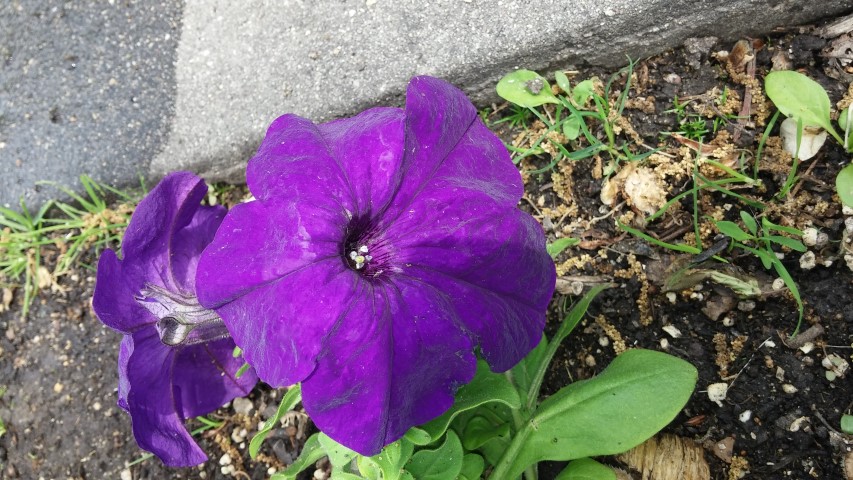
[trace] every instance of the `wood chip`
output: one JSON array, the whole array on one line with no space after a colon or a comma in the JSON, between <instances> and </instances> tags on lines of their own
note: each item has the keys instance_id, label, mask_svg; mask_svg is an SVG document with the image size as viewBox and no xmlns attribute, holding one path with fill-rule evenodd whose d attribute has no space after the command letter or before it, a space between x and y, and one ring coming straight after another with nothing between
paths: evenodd
<instances>
[{"instance_id":1,"label":"wood chip","mask_svg":"<svg viewBox=\"0 0 853 480\"><path fill-rule=\"evenodd\" d=\"M710 470L704 455L704 450L692 440L669 434L664 434L652 438L637 447L617 456L617 460L623 463L632 469L639 472L644 480L705 480L710 479Z\"/></svg>"}]
</instances>

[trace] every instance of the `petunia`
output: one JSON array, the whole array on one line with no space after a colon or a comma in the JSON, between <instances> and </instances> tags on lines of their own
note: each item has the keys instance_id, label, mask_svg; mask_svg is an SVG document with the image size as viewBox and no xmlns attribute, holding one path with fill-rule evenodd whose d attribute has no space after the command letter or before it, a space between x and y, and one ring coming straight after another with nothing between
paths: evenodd
<instances>
[{"instance_id":1,"label":"petunia","mask_svg":"<svg viewBox=\"0 0 853 480\"><path fill-rule=\"evenodd\" d=\"M247 170L247 184L257 200L232 208L199 263L197 279L201 304L218 312L262 380L278 387L302 381L303 405L319 428L338 442L362 454L372 455L404 434L411 427L437 417L452 405L454 392L474 377L477 349L495 372L510 369L539 342L555 280L555 266L546 252L543 231L533 218L516 207L524 191L521 178L501 141L485 127L464 93L438 78L415 77L408 86L405 109L374 108L352 117L319 125L290 114L275 120Z\"/></svg>"},{"instance_id":2,"label":"petunia","mask_svg":"<svg viewBox=\"0 0 853 480\"><path fill-rule=\"evenodd\" d=\"M225 214L225 208L199 206L208 189L202 180L187 171L168 175L138 204L123 239L121 261L112 250L105 251L99 260L93 306L95 313L104 324L124 334L119 351L119 392L118 405L130 413L134 436L140 447L157 455L166 465L178 467L197 465L208 459L184 426L184 419L209 413L236 397L248 395L258 379L251 369L238 379L235 375L243 361L233 356L235 345L222 320L215 312L201 306L196 297L195 273L200 253L212 239Z\"/></svg>"}]
</instances>

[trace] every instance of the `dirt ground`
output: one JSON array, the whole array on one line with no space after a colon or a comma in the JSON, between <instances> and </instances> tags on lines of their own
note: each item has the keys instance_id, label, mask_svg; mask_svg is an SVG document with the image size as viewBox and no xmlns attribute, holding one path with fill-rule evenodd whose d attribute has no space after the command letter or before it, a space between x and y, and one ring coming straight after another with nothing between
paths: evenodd
<instances>
[{"instance_id":1,"label":"dirt ground","mask_svg":"<svg viewBox=\"0 0 853 480\"><path fill-rule=\"evenodd\" d=\"M853 437L840 433L840 419L853 405L853 374L828 376L827 359L850 361L853 350L853 274L841 255L846 219L834 191L835 175L851 159L830 139L816 157L803 164L791 195L774 200L790 169L790 159L773 147L777 124L765 149L758 174L763 186L737 190L745 197L768 205L762 214L775 223L801 229L813 226L827 235L813 250L817 265L802 267L799 252L784 252L783 262L801 291L806 313L800 337L788 339L797 324L797 306L788 292L771 287L777 274L743 251L724 249L717 253L732 264L725 271L756 282L763 292L752 298L737 298L730 289L711 281L697 281L666 292L673 271L695 257L648 244L616 227L616 218L671 244L693 240L693 197L686 198L658 220L644 225L639 212L617 195L611 208L602 205L603 169L608 168L608 157L558 163L552 170L530 174L552 162L547 152L520 162L526 178L526 202L522 205L542 222L550 241L569 235L582 241L556 258L561 281L549 321L552 330L560 318L559 306L576 290L600 282L616 283L593 303L585 320L564 343L545 382L544 394L600 372L621 349L635 347L663 350L690 361L699 371L697 390L683 411L664 432L685 450L698 449L713 479L843 479L845 461L852 463ZM221 427L198 435L211 460L196 469L165 469L157 459L145 458L132 439L129 417L116 406L116 366L119 335L102 326L89 309L95 272L82 268L61 278L53 289L43 289L27 319L21 319L19 294L0 311L0 386L6 389L0 400L0 417L8 430L0 438L0 478L53 479L265 478L271 468L282 468L296 456L308 424L298 415L291 416L291 428L277 428L265 443L260 460L249 460L246 446L259 422L273 415L280 394L260 385L246 401L235 401L209 417L225 421ZM711 38L690 40L683 48L637 62L617 138L638 154L654 147L660 155L642 162L658 169L697 157L689 143L661 132L685 131L674 105L676 97L683 104L689 120L704 119L703 144L713 144L719 161L753 161L772 107L762 97L763 78L775 63L786 62L825 86L834 106L846 96L853 75L827 56L835 37L819 37L820 30L807 25L736 45ZM716 232L707 217L737 221L740 209L761 214L731 197L705 190L697 198L704 249L716 244ZM525 148L520 126L497 122L512 110L504 105L484 106L484 117L507 142ZM690 187L690 175L673 173L664 177L668 199ZM574 73L573 82L596 76L607 81L615 72L584 68ZM708 399L708 385L725 382L728 395L718 404ZM748 121L738 121L747 91L753 96ZM547 464L541 467L541 479L552 479L561 465ZM636 461L602 460L630 471ZM623 89L627 75L615 76L612 91ZM746 60L732 58L744 47ZM529 129L535 130L535 118L526 118ZM236 474L223 474L229 463ZM727 59L717 52L732 51Z\"/></svg>"}]
</instances>

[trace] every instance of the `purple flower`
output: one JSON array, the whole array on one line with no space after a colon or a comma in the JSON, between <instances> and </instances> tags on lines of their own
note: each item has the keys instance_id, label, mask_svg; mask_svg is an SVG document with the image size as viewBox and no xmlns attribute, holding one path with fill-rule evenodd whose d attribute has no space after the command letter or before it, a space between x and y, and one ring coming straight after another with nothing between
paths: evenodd
<instances>
[{"instance_id":1,"label":"purple flower","mask_svg":"<svg viewBox=\"0 0 853 480\"><path fill-rule=\"evenodd\" d=\"M195 276L199 255L213 237L225 214L225 208L199 206L208 189L202 180L187 171L168 175L139 203L125 234L122 247L123 260L119 260L113 250L104 251L99 262L92 308L104 324L124 334L119 353L119 406L130 413L134 435L140 447L157 455L166 465L178 467L197 465L208 459L183 425L184 419L210 413L235 397L247 395L258 380L251 368L239 379L234 376L243 361L232 357L235 345L221 319L214 311L202 307L197 300Z\"/></svg>"},{"instance_id":2,"label":"purple flower","mask_svg":"<svg viewBox=\"0 0 853 480\"><path fill-rule=\"evenodd\" d=\"M409 84L405 110L375 107L355 117L318 125L294 115L281 116L270 127L257 155L248 163L247 182L257 201L232 208L198 264L199 302L219 313L262 380L279 387L302 381L303 405L320 429L340 443L364 455L374 455L413 426L435 418L452 406L455 389L471 380L475 372L475 346L496 372L509 369L528 353L541 338L547 306L555 284L555 266L546 252L542 227L515 206L523 193L522 181L502 143L481 122L474 107L460 90L436 78L416 77Z\"/></svg>"}]
</instances>

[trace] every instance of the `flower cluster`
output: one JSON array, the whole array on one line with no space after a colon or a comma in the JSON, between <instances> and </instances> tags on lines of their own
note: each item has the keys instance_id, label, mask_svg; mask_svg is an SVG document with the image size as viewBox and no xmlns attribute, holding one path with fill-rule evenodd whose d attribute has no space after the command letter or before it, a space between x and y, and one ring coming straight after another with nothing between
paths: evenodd
<instances>
[{"instance_id":1,"label":"flower cluster","mask_svg":"<svg viewBox=\"0 0 853 480\"><path fill-rule=\"evenodd\" d=\"M103 322L125 333L143 329L120 318L157 318L144 333L165 352L185 342L210 349L216 344L221 323L262 380L277 388L301 382L304 406L317 427L338 442L364 455L373 455L415 426L439 416L452 405L455 391L474 377L477 351L496 372L510 369L539 342L555 280L554 264L546 252L542 227L516 206L523 193L522 180L501 141L487 129L464 94L446 82L431 77L415 77L408 86L405 109L373 108L353 117L318 125L292 114L276 119L247 169L247 183L256 200L233 207L216 230L221 211L209 223L193 217L194 248L210 242L201 254L171 251L171 268L142 268L163 244L134 238L129 230L122 269L110 253L101 260L98 282L110 282L95 308ZM186 201L178 206L169 206L184 222L168 221L168 215L143 214L148 236L164 226L189 225ZM133 366L123 354L121 397L134 398ZM152 442L142 443L140 431L151 428L150 420L139 420L128 402L140 445L151 450ZM122 307L114 315L102 305L109 300ZM194 286L180 283L194 270ZM180 366L174 361L170 376L175 379ZM111 286L127 275L121 288ZM196 370L188 370L186 376L196 378Z\"/></svg>"}]
</instances>

